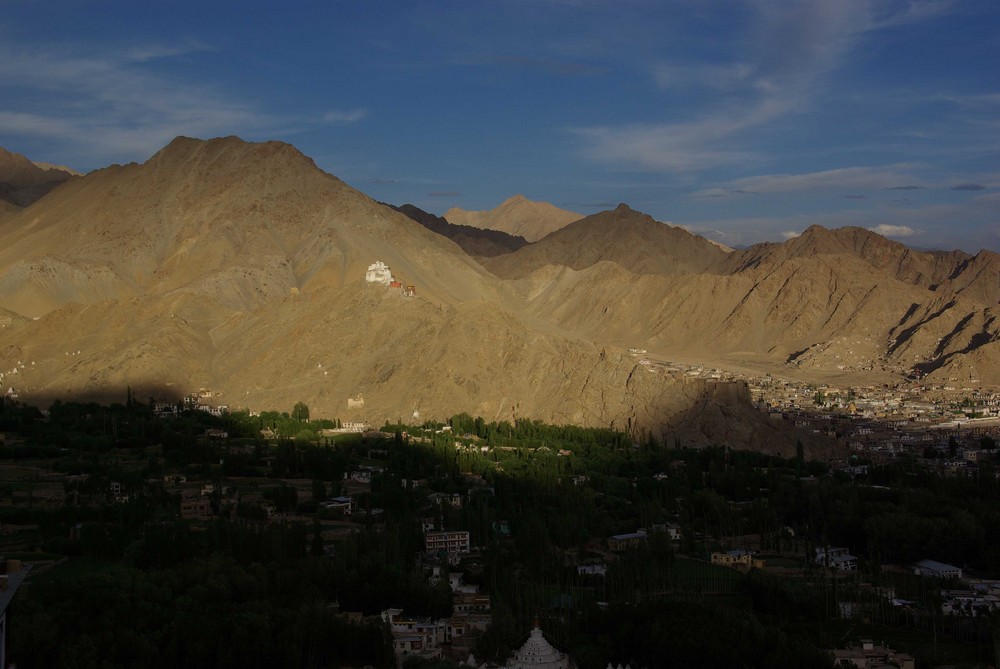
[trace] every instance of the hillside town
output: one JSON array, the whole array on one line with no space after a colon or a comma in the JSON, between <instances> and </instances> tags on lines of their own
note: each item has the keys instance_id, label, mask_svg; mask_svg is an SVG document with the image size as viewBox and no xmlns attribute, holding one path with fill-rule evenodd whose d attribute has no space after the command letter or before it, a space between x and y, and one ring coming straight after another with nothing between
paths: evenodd
<instances>
[{"instance_id":1,"label":"hillside town","mask_svg":"<svg viewBox=\"0 0 1000 669\"><path fill-rule=\"evenodd\" d=\"M905 453L925 458L952 476L974 476L979 464L993 459L995 444L1000 442L1000 389L980 385L930 385L913 378L891 384L836 386L794 380L765 374L761 376L686 363L653 361L646 357L644 350L632 348L630 352L642 366L654 373L666 374L719 387L736 386L732 389L775 424L798 431L805 440L811 435L820 435L846 448L848 452L881 462Z\"/></svg>"}]
</instances>

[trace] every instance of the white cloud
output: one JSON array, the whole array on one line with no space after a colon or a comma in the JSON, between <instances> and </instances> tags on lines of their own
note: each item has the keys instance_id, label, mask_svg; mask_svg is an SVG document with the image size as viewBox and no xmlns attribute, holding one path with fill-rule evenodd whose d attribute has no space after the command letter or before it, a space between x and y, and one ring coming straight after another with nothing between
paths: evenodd
<instances>
[{"instance_id":1,"label":"white cloud","mask_svg":"<svg viewBox=\"0 0 1000 669\"><path fill-rule=\"evenodd\" d=\"M790 231L784 231L780 233L782 238L786 240L794 239L802 234L800 232Z\"/></svg>"},{"instance_id":2,"label":"white cloud","mask_svg":"<svg viewBox=\"0 0 1000 669\"><path fill-rule=\"evenodd\" d=\"M333 110L326 112L323 117L323 122L331 124L350 124L362 120L367 114L367 110L362 108L350 110Z\"/></svg>"},{"instance_id":3,"label":"white cloud","mask_svg":"<svg viewBox=\"0 0 1000 669\"><path fill-rule=\"evenodd\" d=\"M882 236L901 238L912 237L918 234L918 231L906 225L879 224L868 229Z\"/></svg>"}]
</instances>

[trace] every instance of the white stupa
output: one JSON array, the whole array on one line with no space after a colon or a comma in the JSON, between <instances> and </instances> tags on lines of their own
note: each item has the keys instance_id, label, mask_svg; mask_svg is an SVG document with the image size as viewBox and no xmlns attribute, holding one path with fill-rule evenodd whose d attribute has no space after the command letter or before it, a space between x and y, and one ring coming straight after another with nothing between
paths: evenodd
<instances>
[{"instance_id":1,"label":"white stupa","mask_svg":"<svg viewBox=\"0 0 1000 669\"><path fill-rule=\"evenodd\" d=\"M526 642L505 665L507 669L568 669L571 665L568 655L557 650L544 638L543 634L536 621L535 625Z\"/></svg>"},{"instance_id":2,"label":"white stupa","mask_svg":"<svg viewBox=\"0 0 1000 669\"><path fill-rule=\"evenodd\" d=\"M388 266L381 261L377 261L368 267L365 278L366 282L382 284L388 286L392 281L392 275Z\"/></svg>"}]
</instances>

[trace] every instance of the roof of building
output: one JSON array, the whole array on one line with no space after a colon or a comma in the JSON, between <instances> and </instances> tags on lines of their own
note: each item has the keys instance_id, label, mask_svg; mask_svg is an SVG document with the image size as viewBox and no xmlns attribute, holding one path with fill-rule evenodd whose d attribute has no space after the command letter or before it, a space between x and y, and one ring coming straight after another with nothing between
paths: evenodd
<instances>
[{"instance_id":1,"label":"roof of building","mask_svg":"<svg viewBox=\"0 0 1000 669\"><path fill-rule=\"evenodd\" d=\"M960 571L960 568L949 564L943 563L928 559L924 559L916 563L916 566L923 570L942 572L949 571Z\"/></svg>"},{"instance_id":2,"label":"roof of building","mask_svg":"<svg viewBox=\"0 0 1000 669\"><path fill-rule=\"evenodd\" d=\"M647 536L645 531L639 529L639 531L624 534L614 535L610 538L617 540L622 540L644 538Z\"/></svg>"}]
</instances>

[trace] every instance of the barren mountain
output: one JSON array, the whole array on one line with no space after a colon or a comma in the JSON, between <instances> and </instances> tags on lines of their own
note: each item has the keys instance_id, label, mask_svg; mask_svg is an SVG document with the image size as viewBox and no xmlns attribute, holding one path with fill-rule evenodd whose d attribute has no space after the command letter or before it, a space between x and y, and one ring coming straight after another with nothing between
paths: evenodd
<instances>
[{"instance_id":1,"label":"barren mountain","mask_svg":"<svg viewBox=\"0 0 1000 669\"><path fill-rule=\"evenodd\" d=\"M522 237L512 235L496 230L449 223L445 218L433 215L411 204L405 204L400 206L388 205L436 233L446 237L458 244L468 254L475 257L491 257L506 254L525 246L528 242Z\"/></svg>"},{"instance_id":2,"label":"barren mountain","mask_svg":"<svg viewBox=\"0 0 1000 669\"><path fill-rule=\"evenodd\" d=\"M249 144L233 138L205 141L179 138L145 163L109 167L73 181L6 220L0 234L0 305L5 315L0 332L0 381L29 401L42 403L57 398L120 398L126 385L136 392L175 398L198 388L209 388L220 405L281 408L302 399L319 415L376 422L415 415L439 419L461 411L506 419L516 416L595 425L614 425L641 434L684 429L693 441L707 439L696 417L710 413L712 389L645 371L637 361L522 314L510 290L449 241L323 172L294 148L280 143ZM406 297L399 288L365 281L367 267L384 260L396 278L416 287L416 297ZM727 411L733 421L750 408L736 401ZM747 440L769 434L767 425L746 431ZM790 440L771 434L766 440L790 449ZM671 426L680 415L689 418L687 428Z\"/></svg>"},{"instance_id":3,"label":"barren mountain","mask_svg":"<svg viewBox=\"0 0 1000 669\"><path fill-rule=\"evenodd\" d=\"M502 278L519 278L547 265L559 265L579 270L603 261L613 262L636 274L674 275L718 271L728 255L715 244L679 228L658 222L649 216L621 204L615 210L602 212L576 221L513 253L484 261L486 267Z\"/></svg>"},{"instance_id":4,"label":"barren mountain","mask_svg":"<svg viewBox=\"0 0 1000 669\"><path fill-rule=\"evenodd\" d=\"M583 217L579 214L560 209L548 203L531 201L520 195L514 195L493 210L479 211L469 211L453 207L443 215L450 224L497 230L525 238L529 242L533 242Z\"/></svg>"},{"instance_id":5,"label":"barren mountain","mask_svg":"<svg viewBox=\"0 0 1000 669\"><path fill-rule=\"evenodd\" d=\"M519 417L617 427L693 443L719 441L793 452L795 436L779 432L750 408L745 386L696 381L623 353L630 346L643 347L655 358L828 375L889 374L916 368L942 380L973 378L1000 385L997 254L919 253L860 229L811 229L797 239L729 253L701 238L623 207L577 221L512 253L485 260L494 276L453 242L319 170L312 161L287 144L179 138L144 163L114 166L69 181L29 207L0 212L0 383L38 404L56 398L122 397L124 387L171 398L204 387L230 407L281 408L303 400L320 416L373 421L444 417L462 411L492 419ZM394 285L366 281L366 271L377 259L386 263L398 283L415 286L415 297ZM807 434L809 447L827 447Z\"/></svg>"},{"instance_id":6,"label":"barren mountain","mask_svg":"<svg viewBox=\"0 0 1000 669\"><path fill-rule=\"evenodd\" d=\"M641 247L639 235L621 234L617 249L596 255L596 243L589 258L580 248L567 257L540 252L548 242L583 221L514 254L486 261L491 270L510 277L530 314L587 338L617 346L639 346L673 359L729 360L851 373L921 369L942 382L972 376L988 383L1000 384L1000 330L996 317L996 255L984 251L973 259L963 254L921 254L856 228L832 231L814 227L799 238L780 244L759 245L723 258L727 273L691 272L671 276L664 271L638 276L628 261L607 256Z\"/></svg>"},{"instance_id":7,"label":"barren mountain","mask_svg":"<svg viewBox=\"0 0 1000 669\"><path fill-rule=\"evenodd\" d=\"M30 317L40 315L65 303L189 293L205 295L232 309L255 309L275 297L321 285L335 287L364 274L367 265L380 259L410 283L418 283L423 296L437 302L484 298L494 290L476 263L457 254L454 245L316 168L311 161L289 145L273 142L251 145L233 137L205 142L180 137L142 165L114 166L77 179L7 221L4 246L0 251L0 290L5 305Z\"/></svg>"},{"instance_id":8,"label":"barren mountain","mask_svg":"<svg viewBox=\"0 0 1000 669\"><path fill-rule=\"evenodd\" d=\"M73 177L74 173L66 169L42 163L34 163L22 155L8 151L0 147L0 200L21 207L26 206L39 199L61 183Z\"/></svg>"}]
</instances>

